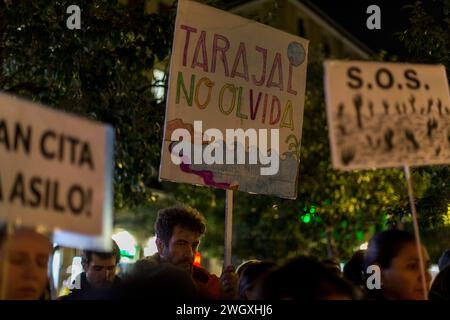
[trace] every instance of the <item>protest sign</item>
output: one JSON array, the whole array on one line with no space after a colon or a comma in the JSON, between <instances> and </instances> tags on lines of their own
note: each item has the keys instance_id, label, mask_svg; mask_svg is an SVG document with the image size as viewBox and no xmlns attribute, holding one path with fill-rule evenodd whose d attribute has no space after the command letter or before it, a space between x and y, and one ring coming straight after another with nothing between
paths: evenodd
<instances>
[{"instance_id":1,"label":"protest sign","mask_svg":"<svg viewBox=\"0 0 450 320\"><path fill-rule=\"evenodd\" d=\"M368 168L400 167L405 165L414 166L450 163L450 101L448 83L444 66L435 65L350 61L325 61L325 84L328 121L333 163L333 167L346 170Z\"/></svg>"},{"instance_id":2,"label":"protest sign","mask_svg":"<svg viewBox=\"0 0 450 320\"><path fill-rule=\"evenodd\" d=\"M305 90L308 41L262 24L239 17L226 12L191 1L179 1L171 61L164 136L161 156L160 179L203 185L225 189L280 196L286 198L295 198L296 194Z\"/></svg>"},{"instance_id":3,"label":"protest sign","mask_svg":"<svg viewBox=\"0 0 450 320\"><path fill-rule=\"evenodd\" d=\"M65 231L72 235L79 235L109 239L112 227L112 171L113 161L112 157L114 133L110 126L88 120L7 95L0 93L0 219L26 226L42 228L59 233ZM101 243L95 247L102 247Z\"/></svg>"}]
</instances>

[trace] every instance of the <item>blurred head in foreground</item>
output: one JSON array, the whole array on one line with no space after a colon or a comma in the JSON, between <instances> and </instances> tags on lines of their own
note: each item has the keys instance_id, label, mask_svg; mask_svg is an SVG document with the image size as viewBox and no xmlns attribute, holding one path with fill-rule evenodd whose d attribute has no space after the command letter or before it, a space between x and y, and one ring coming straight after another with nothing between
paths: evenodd
<instances>
[{"instance_id":1,"label":"blurred head in foreground","mask_svg":"<svg viewBox=\"0 0 450 320\"><path fill-rule=\"evenodd\" d=\"M48 237L31 229L25 228L17 228L7 241L5 226L0 229L0 288L6 284L6 295L4 298L8 300L36 300L42 298L48 285L48 262L52 249L51 243ZM7 278L3 278L5 273L3 268L5 258L7 268L6 272Z\"/></svg>"}]
</instances>

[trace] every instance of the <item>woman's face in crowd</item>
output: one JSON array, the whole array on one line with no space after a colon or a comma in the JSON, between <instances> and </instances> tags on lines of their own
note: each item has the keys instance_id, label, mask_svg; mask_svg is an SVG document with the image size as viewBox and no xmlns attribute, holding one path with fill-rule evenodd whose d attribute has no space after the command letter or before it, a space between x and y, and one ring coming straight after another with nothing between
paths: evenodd
<instances>
[{"instance_id":1,"label":"woman's face in crowd","mask_svg":"<svg viewBox=\"0 0 450 320\"><path fill-rule=\"evenodd\" d=\"M48 282L48 261L51 250L51 245L48 239L44 236L33 231L17 231L12 237L9 242L10 248L7 273L6 294L6 299L11 300L38 300L43 293ZM0 249L0 261L4 261L5 255L5 248L4 243ZM0 272L0 285L2 285L2 280L3 272Z\"/></svg>"},{"instance_id":2,"label":"woman's face in crowd","mask_svg":"<svg viewBox=\"0 0 450 320\"><path fill-rule=\"evenodd\" d=\"M403 246L396 257L392 259L390 267L382 269L381 276L383 293L386 299L415 300L424 300L424 295L422 285L419 258L418 256L415 242L409 242ZM431 276L428 270L430 262L429 256L426 249L422 246L422 255L424 260L425 280L428 292L431 279Z\"/></svg>"}]
</instances>

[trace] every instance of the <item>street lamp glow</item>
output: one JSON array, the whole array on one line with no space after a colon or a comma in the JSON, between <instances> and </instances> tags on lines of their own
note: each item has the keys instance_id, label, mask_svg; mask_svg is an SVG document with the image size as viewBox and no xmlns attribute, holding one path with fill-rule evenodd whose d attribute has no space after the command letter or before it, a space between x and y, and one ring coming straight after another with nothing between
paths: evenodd
<instances>
[{"instance_id":1,"label":"street lamp glow","mask_svg":"<svg viewBox=\"0 0 450 320\"><path fill-rule=\"evenodd\" d=\"M127 255L134 257L136 256L136 249L137 243L134 237L127 231L120 231L112 236L112 239L116 242L120 249L122 255L122 252L126 254Z\"/></svg>"},{"instance_id":2,"label":"street lamp glow","mask_svg":"<svg viewBox=\"0 0 450 320\"><path fill-rule=\"evenodd\" d=\"M156 244L156 236L154 236L148 239L146 247L144 249L144 256L150 256L158 252Z\"/></svg>"}]
</instances>

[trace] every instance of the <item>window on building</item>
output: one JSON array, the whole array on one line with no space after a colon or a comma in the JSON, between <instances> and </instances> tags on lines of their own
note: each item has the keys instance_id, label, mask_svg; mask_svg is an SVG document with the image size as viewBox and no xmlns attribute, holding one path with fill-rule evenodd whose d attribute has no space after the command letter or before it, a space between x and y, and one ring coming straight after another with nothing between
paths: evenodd
<instances>
[{"instance_id":1,"label":"window on building","mask_svg":"<svg viewBox=\"0 0 450 320\"><path fill-rule=\"evenodd\" d=\"M171 13L171 7L165 4L160 2L159 5L159 13L160 15L165 17L169 17Z\"/></svg>"},{"instance_id":2,"label":"window on building","mask_svg":"<svg viewBox=\"0 0 450 320\"><path fill-rule=\"evenodd\" d=\"M325 40L324 45L323 43L323 48L324 56L326 57L330 57L331 55L331 47L328 41Z\"/></svg>"},{"instance_id":3,"label":"window on building","mask_svg":"<svg viewBox=\"0 0 450 320\"><path fill-rule=\"evenodd\" d=\"M298 33L299 36L304 37L306 36L305 27L304 28L304 23L303 19L298 19L297 27Z\"/></svg>"},{"instance_id":4,"label":"window on building","mask_svg":"<svg viewBox=\"0 0 450 320\"><path fill-rule=\"evenodd\" d=\"M165 92L165 86L164 88L165 82L165 73L162 71L158 69L154 69L153 72L153 79L152 84L154 85L152 89L152 92L155 98L158 102L162 102L164 98Z\"/></svg>"}]
</instances>

